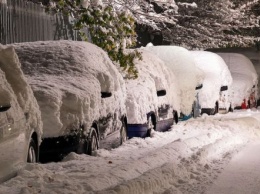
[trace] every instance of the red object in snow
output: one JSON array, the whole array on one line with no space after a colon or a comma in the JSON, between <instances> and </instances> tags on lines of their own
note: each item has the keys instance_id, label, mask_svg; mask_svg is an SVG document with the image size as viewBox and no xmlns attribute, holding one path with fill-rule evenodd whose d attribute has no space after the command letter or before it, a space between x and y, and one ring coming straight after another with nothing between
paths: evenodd
<instances>
[{"instance_id":1,"label":"red object in snow","mask_svg":"<svg viewBox=\"0 0 260 194\"><path fill-rule=\"evenodd\" d=\"M242 104L241 105L241 109L247 109L247 107L246 100L244 99Z\"/></svg>"}]
</instances>

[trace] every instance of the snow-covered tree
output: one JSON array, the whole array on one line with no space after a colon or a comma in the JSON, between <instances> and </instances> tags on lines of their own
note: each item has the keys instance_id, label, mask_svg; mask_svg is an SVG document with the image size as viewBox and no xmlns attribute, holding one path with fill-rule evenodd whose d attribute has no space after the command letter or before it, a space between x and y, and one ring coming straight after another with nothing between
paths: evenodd
<instances>
[{"instance_id":1,"label":"snow-covered tree","mask_svg":"<svg viewBox=\"0 0 260 194\"><path fill-rule=\"evenodd\" d=\"M135 50L130 53L126 53L124 49L133 47L136 43L135 22L134 18L132 16L131 12L127 11L129 9L117 9L109 4L105 4L99 0L77 0L73 1L67 0L50 0L47 5L46 8L47 11L61 12L62 13L71 16L74 20L74 27L80 31L81 35L84 40L89 41L104 49L112 60L119 63L122 68L127 72L127 76L136 78L138 75L134 63L134 58L141 58L139 53Z\"/></svg>"}]
</instances>

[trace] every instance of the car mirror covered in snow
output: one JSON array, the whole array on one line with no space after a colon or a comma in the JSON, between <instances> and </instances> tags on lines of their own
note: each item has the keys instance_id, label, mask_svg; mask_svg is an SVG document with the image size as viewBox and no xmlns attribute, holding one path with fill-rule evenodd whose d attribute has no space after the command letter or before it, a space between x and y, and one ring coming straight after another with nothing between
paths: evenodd
<instances>
[{"instance_id":1,"label":"car mirror covered in snow","mask_svg":"<svg viewBox=\"0 0 260 194\"><path fill-rule=\"evenodd\" d=\"M157 94L158 98L160 96L165 96L166 94L166 90L159 90L158 92L157 90Z\"/></svg>"},{"instance_id":2,"label":"car mirror covered in snow","mask_svg":"<svg viewBox=\"0 0 260 194\"><path fill-rule=\"evenodd\" d=\"M112 93L110 92L101 92L101 98L107 98L112 96Z\"/></svg>"},{"instance_id":3,"label":"car mirror covered in snow","mask_svg":"<svg viewBox=\"0 0 260 194\"><path fill-rule=\"evenodd\" d=\"M203 87L203 84L199 84L201 85L196 86L196 88L194 89L199 90Z\"/></svg>"},{"instance_id":4,"label":"car mirror covered in snow","mask_svg":"<svg viewBox=\"0 0 260 194\"><path fill-rule=\"evenodd\" d=\"M0 105L0 112L4 112L10 109L11 107L10 103L9 105Z\"/></svg>"}]
</instances>

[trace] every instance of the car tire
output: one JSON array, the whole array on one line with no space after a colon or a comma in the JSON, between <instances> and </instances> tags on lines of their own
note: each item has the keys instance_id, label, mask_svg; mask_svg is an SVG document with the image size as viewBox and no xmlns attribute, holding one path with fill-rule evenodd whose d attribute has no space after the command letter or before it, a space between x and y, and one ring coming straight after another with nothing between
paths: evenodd
<instances>
[{"instance_id":1,"label":"car tire","mask_svg":"<svg viewBox=\"0 0 260 194\"><path fill-rule=\"evenodd\" d=\"M152 133L154 130L154 124L152 120L152 119L151 115L148 119L147 124L148 128L147 133L147 137L151 137Z\"/></svg>"},{"instance_id":2,"label":"car tire","mask_svg":"<svg viewBox=\"0 0 260 194\"><path fill-rule=\"evenodd\" d=\"M96 150L98 150L98 138L97 133L95 128L92 128L89 139L88 144L87 154L89 155L93 155Z\"/></svg>"},{"instance_id":3,"label":"car tire","mask_svg":"<svg viewBox=\"0 0 260 194\"><path fill-rule=\"evenodd\" d=\"M37 147L35 141L31 138L29 145L27 158L27 162L30 163L36 163L37 161Z\"/></svg>"},{"instance_id":4,"label":"car tire","mask_svg":"<svg viewBox=\"0 0 260 194\"><path fill-rule=\"evenodd\" d=\"M121 145L125 142L127 141L127 130L126 123L124 122L122 122L122 125L120 133L120 145Z\"/></svg>"}]
</instances>

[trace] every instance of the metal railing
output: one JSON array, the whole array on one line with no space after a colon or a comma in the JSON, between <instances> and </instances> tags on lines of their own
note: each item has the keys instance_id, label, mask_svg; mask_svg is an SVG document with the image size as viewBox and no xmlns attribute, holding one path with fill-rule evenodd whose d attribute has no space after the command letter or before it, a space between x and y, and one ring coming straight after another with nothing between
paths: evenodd
<instances>
[{"instance_id":1,"label":"metal railing","mask_svg":"<svg viewBox=\"0 0 260 194\"><path fill-rule=\"evenodd\" d=\"M73 30L73 28L70 22L68 17L60 14L56 14L52 15L45 12L44 8L39 4L34 3L23 0L0 0L0 44L6 44L18 42L27 42L43 40L56 40L65 39L76 40L80 40L80 36L79 36L77 31Z\"/></svg>"}]
</instances>

